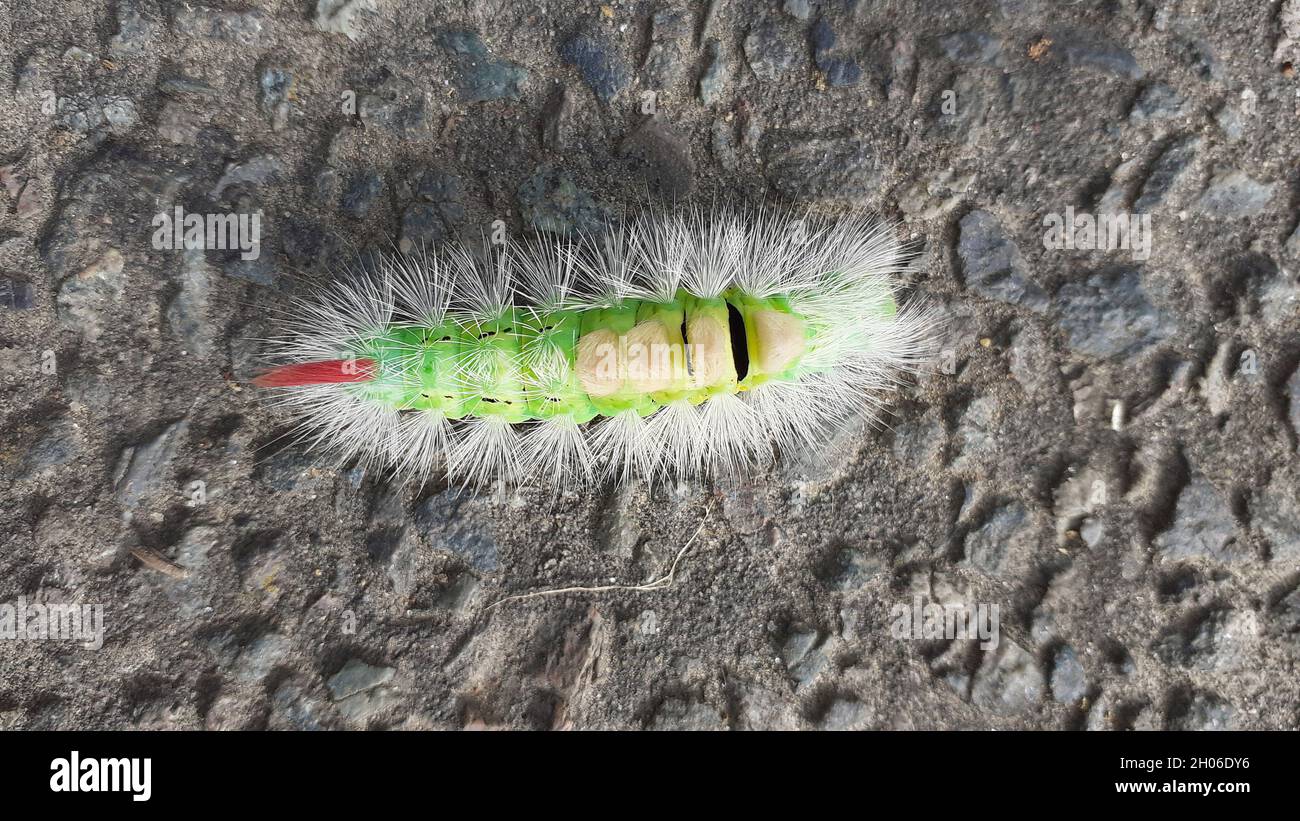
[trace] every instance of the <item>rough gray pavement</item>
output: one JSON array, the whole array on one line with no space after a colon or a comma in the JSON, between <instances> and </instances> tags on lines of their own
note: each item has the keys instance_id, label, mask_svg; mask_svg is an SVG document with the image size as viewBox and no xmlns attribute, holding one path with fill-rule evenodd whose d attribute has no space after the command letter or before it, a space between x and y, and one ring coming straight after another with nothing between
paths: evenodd
<instances>
[{"instance_id":1,"label":"rough gray pavement","mask_svg":"<svg viewBox=\"0 0 1300 821\"><path fill-rule=\"evenodd\" d=\"M78 602L103 606L103 648L29 638L0 639L0 728L1295 728L1300 726L1300 307L1297 303L1300 1L1230 0L934 3L821 0L540 4L496 2L56 0L0 6L0 604ZM368 249L407 248L480 232L499 219L515 234L598 227L626 206L675 200L870 209L897 221L918 251L911 289L943 308L948 324L934 367L893 397L891 414L735 487L674 486L566 496L458 496L445 487L400 488L356 467L335 470L278 441L293 425L247 386L258 344L293 295ZM261 213L262 254L155 249L152 218L180 206L192 213ZM919 601L999 608L1000 641L895 636L894 611ZM1053 247L1045 220L1066 211L1150 219L1149 249ZM697 530L672 586L660 591L560 595L488 606L510 593L657 578Z\"/></svg>"}]
</instances>

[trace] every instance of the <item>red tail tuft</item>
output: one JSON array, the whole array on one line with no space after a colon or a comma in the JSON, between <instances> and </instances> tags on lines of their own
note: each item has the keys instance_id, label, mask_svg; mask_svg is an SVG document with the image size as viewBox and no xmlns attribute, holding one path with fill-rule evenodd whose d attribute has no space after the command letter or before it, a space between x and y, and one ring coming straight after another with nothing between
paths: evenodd
<instances>
[{"instance_id":1,"label":"red tail tuft","mask_svg":"<svg viewBox=\"0 0 1300 821\"><path fill-rule=\"evenodd\" d=\"M286 365L275 368L254 378L253 383L260 387L290 387L325 384L356 383L369 381L375 378L377 370L377 362L371 359L339 359Z\"/></svg>"}]
</instances>

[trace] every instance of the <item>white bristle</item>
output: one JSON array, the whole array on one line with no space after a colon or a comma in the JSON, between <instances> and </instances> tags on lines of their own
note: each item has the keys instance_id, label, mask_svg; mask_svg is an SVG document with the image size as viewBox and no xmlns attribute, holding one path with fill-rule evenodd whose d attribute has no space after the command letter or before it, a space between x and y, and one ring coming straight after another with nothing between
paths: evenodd
<instances>
[{"instance_id":1,"label":"white bristle","mask_svg":"<svg viewBox=\"0 0 1300 821\"><path fill-rule=\"evenodd\" d=\"M641 478L652 479L659 455L649 435L647 421L634 410L628 410L594 423L589 434L592 452L604 467L603 477L622 483L626 483Z\"/></svg>"},{"instance_id":2,"label":"white bristle","mask_svg":"<svg viewBox=\"0 0 1300 821\"><path fill-rule=\"evenodd\" d=\"M585 486L595 478L596 464L591 445L581 426L569 417L559 416L530 425L524 437L521 458L521 474L555 490L572 485Z\"/></svg>"},{"instance_id":3,"label":"white bristle","mask_svg":"<svg viewBox=\"0 0 1300 821\"><path fill-rule=\"evenodd\" d=\"M398 474L410 477L421 484L432 479L436 472L445 470L450 461L449 447L451 439L451 424L441 411L426 410L405 415L391 440L390 460Z\"/></svg>"},{"instance_id":4,"label":"white bristle","mask_svg":"<svg viewBox=\"0 0 1300 821\"><path fill-rule=\"evenodd\" d=\"M391 277L396 309L403 320L434 327L443 322L453 293L453 278L445 261L437 254L431 253L422 246L417 252L391 260Z\"/></svg>"},{"instance_id":5,"label":"white bristle","mask_svg":"<svg viewBox=\"0 0 1300 821\"><path fill-rule=\"evenodd\" d=\"M459 434L451 449L448 471L456 483L467 486L485 486L496 480L509 485L520 476L521 453L519 446L520 436L515 427L499 416L484 416L465 420Z\"/></svg>"},{"instance_id":6,"label":"white bristle","mask_svg":"<svg viewBox=\"0 0 1300 821\"><path fill-rule=\"evenodd\" d=\"M575 265L577 273L574 304L595 307L615 307L638 294L639 254L632 233L634 229L625 223L610 227L603 236L595 237L584 237L578 240L579 253Z\"/></svg>"}]
</instances>

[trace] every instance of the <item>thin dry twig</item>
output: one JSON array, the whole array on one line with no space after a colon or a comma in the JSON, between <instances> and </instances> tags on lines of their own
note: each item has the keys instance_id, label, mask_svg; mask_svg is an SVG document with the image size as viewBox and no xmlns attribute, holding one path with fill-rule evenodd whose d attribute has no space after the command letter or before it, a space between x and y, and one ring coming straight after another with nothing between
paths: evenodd
<instances>
[{"instance_id":1,"label":"thin dry twig","mask_svg":"<svg viewBox=\"0 0 1300 821\"><path fill-rule=\"evenodd\" d=\"M487 611L507 602L553 595L572 593L595 593L613 591L653 592L668 588L673 584L679 563L704 528L707 518L707 512L705 519L678 552L674 558L667 573L659 578L641 585L621 585L617 584L597 586L574 586L537 591L505 597L488 606Z\"/></svg>"},{"instance_id":2,"label":"thin dry twig","mask_svg":"<svg viewBox=\"0 0 1300 821\"><path fill-rule=\"evenodd\" d=\"M168 560L154 551L144 548L130 548L130 553L146 567L174 578L182 580L188 578L188 570Z\"/></svg>"}]
</instances>

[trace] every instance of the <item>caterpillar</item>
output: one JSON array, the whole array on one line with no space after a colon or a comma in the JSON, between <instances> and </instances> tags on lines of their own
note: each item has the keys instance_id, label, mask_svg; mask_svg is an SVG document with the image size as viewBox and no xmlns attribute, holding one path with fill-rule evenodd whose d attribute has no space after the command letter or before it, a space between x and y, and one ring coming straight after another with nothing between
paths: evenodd
<instances>
[{"instance_id":1,"label":"caterpillar","mask_svg":"<svg viewBox=\"0 0 1300 821\"><path fill-rule=\"evenodd\" d=\"M311 448L422 483L442 473L452 485L538 484L566 490L608 481L739 477L765 464L780 453L815 447L839 427L882 406L884 396L927 357L935 326L933 313L915 301L900 305L900 278L909 264L890 224L860 213L837 219L765 209L720 212L694 209L675 213L645 213L614 224L604 234L486 244L477 254L463 243L383 257L373 271L343 279L296 301L281 333L265 341L273 367L253 379L255 385L279 392L278 402L301 419L295 431Z\"/></svg>"}]
</instances>

